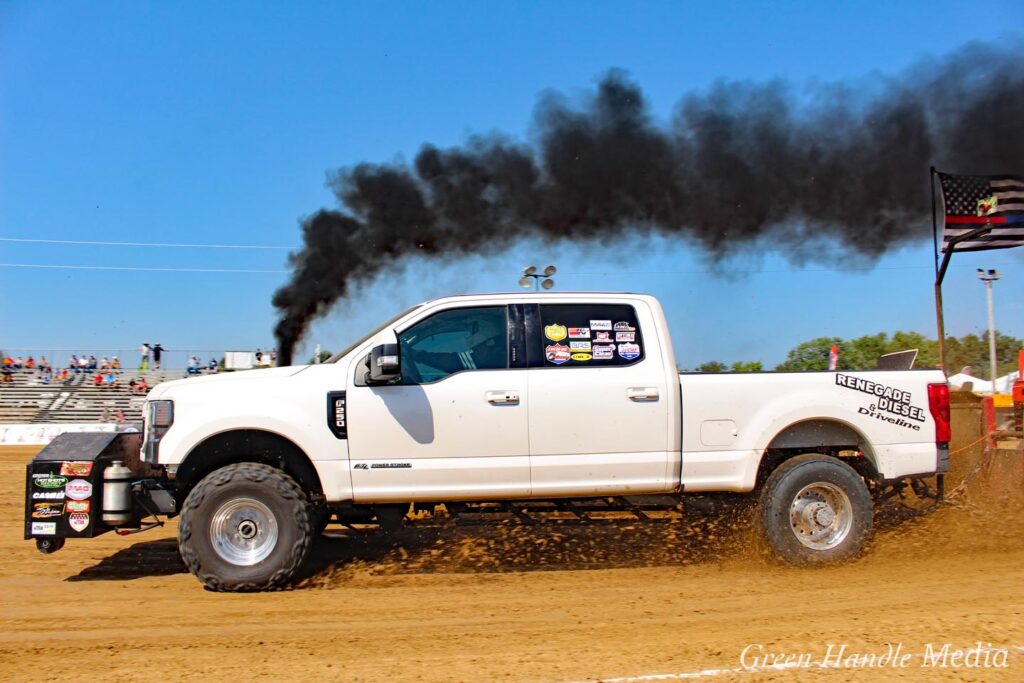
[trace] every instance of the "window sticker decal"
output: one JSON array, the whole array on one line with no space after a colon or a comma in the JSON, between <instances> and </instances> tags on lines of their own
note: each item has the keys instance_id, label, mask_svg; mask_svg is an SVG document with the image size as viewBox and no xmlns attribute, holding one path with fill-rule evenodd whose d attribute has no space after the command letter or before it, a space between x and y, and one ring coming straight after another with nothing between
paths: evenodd
<instances>
[{"instance_id":1,"label":"window sticker decal","mask_svg":"<svg viewBox=\"0 0 1024 683\"><path fill-rule=\"evenodd\" d=\"M556 344L545 346L545 359L549 362L558 365L562 364L570 360L571 353L569 347L562 344Z\"/></svg>"},{"instance_id":2,"label":"window sticker decal","mask_svg":"<svg viewBox=\"0 0 1024 683\"><path fill-rule=\"evenodd\" d=\"M618 352L621 357L628 360L633 359L638 357L640 353L640 346L636 344L623 343L618 345Z\"/></svg>"},{"instance_id":3,"label":"window sticker decal","mask_svg":"<svg viewBox=\"0 0 1024 683\"><path fill-rule=\"evenodd\" d=\"M588 303L542 303L536 306L537 317L529 350L529 367L600 368L622 367L640 362L645 357L644 338L645 331L640 327L640 318L635 307L625 303Z\"/></svg>"},{"instance_id":4,"label":"window sticker decal","mask_svg":"<svg viewBox=\"0 0 1024 683\"><path fill-rule=\"evenodd\" d=\"M566 338L567 334L567 330L565 326L557 324L544 326L544 331L545 337L553 341L560 341Z\"/></svg>"}]
</instances>

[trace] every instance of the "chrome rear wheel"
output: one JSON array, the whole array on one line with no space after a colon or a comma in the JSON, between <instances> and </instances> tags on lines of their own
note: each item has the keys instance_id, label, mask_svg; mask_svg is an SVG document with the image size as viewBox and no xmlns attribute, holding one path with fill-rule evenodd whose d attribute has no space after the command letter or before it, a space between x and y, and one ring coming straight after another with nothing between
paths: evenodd
<instances>
[{"instance_id":1,"label":"chrome rear wheel","mask_svg":"<svg viewBox=\"0 0 1024 683\"><path fill-rule=\"evenodd\" d=\"M790 526L799 541L805 546L814 550L828 550L839 546L848 536L853 523L853 510L851 501L844 491L836 485L826 482L816 482L803 487L794 499L790 507Z\"/></svg>"}]
</instances>

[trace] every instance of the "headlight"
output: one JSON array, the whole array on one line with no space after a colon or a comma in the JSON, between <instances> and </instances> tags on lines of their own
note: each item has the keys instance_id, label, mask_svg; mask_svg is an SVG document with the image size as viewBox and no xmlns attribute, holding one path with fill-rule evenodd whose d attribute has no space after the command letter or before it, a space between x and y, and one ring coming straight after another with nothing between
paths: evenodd
<instances>
[{"instance_id":1,"label":"headlight","mask_svg":"<svg viewBox=\"0 0 1024 683\"><path fill-rule=\"evenodd\" d=\"M143 455L146 462L156 464L158 459L159 442L173 423L173 401L167 400L154 400L146 403L146 431Z\"/></svg>"}]
</instances>

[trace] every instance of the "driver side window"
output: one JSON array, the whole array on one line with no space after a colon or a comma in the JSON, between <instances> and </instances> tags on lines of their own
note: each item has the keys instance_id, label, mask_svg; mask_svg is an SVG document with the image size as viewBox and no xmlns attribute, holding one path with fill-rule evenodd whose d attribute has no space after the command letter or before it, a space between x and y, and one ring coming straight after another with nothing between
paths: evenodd
<instances>
[{"instance_id":1,"label":"driver side window","mask_svg":"<svg viewBox=\"0 0 1024 683\"><path fill-rule=\"evenodd\" d=\"M418 322L398 335L402 370L401 384L426 384L438 381L454 373L469 370L504 369L508 367L508 328L506 306L447 309Z\"/></svg>"}]
</instances>

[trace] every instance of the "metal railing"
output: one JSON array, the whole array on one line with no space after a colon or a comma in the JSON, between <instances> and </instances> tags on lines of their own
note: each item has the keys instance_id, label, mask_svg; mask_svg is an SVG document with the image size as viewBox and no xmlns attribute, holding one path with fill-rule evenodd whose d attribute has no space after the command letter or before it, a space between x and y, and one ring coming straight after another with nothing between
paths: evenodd
<instances>
[{"instance_id":1,"label":"metal railing","mask_svg":"<svg viewBox=\"0 0 1024 683\"><path fill-rule=\"evenodd\" d=\"M0 347L0 354L16 359L20 356L24 361L31 357L35 359L36 368L44 355L53 369L70 368L70 361L72 354L79 358L84 354L86 358L93 356L97 359L97 369L105 356L109 360L116 357L120 362L121 370L138 372L141 367L141 353L138 348L126 349L96 348L24 348ZM164 348L161 357L160 369L169 370L186 370L190 359L194 356L198 357L200 368L207 368L212 358L220 366L225 354L224 349L170 349ZM154 356L150 353L147 370L155 370ZM267 357L265 364L269 364L269 346L264 352Z\"/></svg>"}]
</instances>

